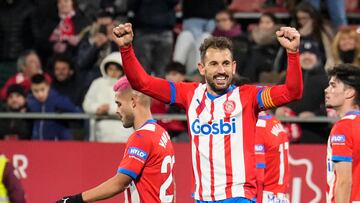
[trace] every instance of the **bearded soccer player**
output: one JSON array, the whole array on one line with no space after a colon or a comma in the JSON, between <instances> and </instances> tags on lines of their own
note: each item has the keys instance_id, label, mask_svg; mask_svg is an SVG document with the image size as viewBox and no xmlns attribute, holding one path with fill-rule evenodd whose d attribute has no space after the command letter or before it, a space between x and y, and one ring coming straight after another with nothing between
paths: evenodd
<instances>
[{"instance_id":1,"label":"bearded soccer player","mask_svg":"<svg viewBox=\"0 0 360 203\"><path fill-rule=\"evenodd\" d=\"M284 26L277 34L278 40L288 53L288 71L285 85L264 88L251 85L243 85L239 87L231 85L232 80L236 70L236 63L233 58L231 42L225 38L207 38L200 47L201 55L201 60L198 65L199 72L207 79L205 84L184 82L176 83L148 75L136 58L131 44L134 36L131 23L117 25L113 30L113 39L120 48L125 72L133 88L163 102L177 105L186 109L191 144L194 191L193 196L196 202L210 202L221 201L225 203L230 202L254 202L256 195L256 180L254 152L255 129L258 112L263 109L272 108L292 101L301 98L302 92L302 75L300 66L298 49L300 41L300 35L296 29Z\"/></svg>"},{"instance_id":2,"label":"bearded soccer player","mask_svg":"<svg viewBox=\"0 0 360 203\"><path fill-rule=\"evenodd\" d=\"M360 116L360 68L347 64L341 64L330 70L328 74L330 78L329 85L325 90L325 103L326 107L334 109L340 118L340 120L335 123L332 129L328 140L327 161L327 180L328 184L327 199L328 203L350 203L360 202Z\"/></svg>"},{"instance_id":3,"label":"bearded soccer player","mask_svg":"<svg viewBox=\"0 0 360 203\"><path fill-rule=\"evenodd\" d=\"M264 112L260 112L256 126L255 149L256 167L258 172L257 175L257 181L258 191L257 202L262 203L289 203L286 194L289 184L289 169L288 154L289 146L288 135L280 121L271 115Z\"/></svg>"},{"instance_id":4,"label":"bearded soccer player","mask_svg":"<svg viewBox=\"0 0 360 203\"><path fill-rule=\"evenodd\" d=\"M114 89L116 93L117 113L126 128L132 127L136 130L129 138L125 149L124 156L120 164L116 175L100 185L94 188L76 195L66 197L56 202L61 203L77 203L90 202L107 199L121 192L125 191L125 202L134 203L158 203L156 202L169 203L174 202L173 166L175 161L173 147L167 132L153 120L150 110L150 105L151 101L149 97L132 89L126 77L123 77L115 84Z\"/></svg>"}]
</instances>

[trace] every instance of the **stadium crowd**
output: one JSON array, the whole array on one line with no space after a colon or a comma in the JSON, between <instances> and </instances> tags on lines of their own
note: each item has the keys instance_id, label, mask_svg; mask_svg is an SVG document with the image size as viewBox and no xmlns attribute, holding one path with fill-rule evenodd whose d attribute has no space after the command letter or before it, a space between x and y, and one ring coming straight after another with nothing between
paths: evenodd
<instances>
[{"instance_id":1,"label":"stadium crowd","mask_svg":"<svg viewBox=\"0 0 360 203\"><path fill-rule=\"evenodd\" d=\"M324 90L328 84L327 72L335 65L343 63L351 63L356 66L360 66L360 26L348 23L345 12L350 6L353 10L360 6L360 1L326 1L331 3L320 6L314 1L273 1L269 0L257 1L259 8L246 8L242 0L128 0L52 0L48 1L30 0L6 0L0 2L0 86L1 112L34 112L43 113L82 112L101 116L115 114L116 105L113 101L114 95L112 87L124 73L118 48L111 38L112 30L116 25L129 21L133 23L135 29L134 48L137 57L148 73L174 81L201 81L196 65L200 60L199 48L204 39L210 36L222 36L230 38L234 47L234 55L237 65L237 73L233 83L241 83L244 79L251 83L270 85L281 83L285 80L286 60L286 52L277 41L275 33L281 25L291 25L301 33L300 60L303 74L304 90L302 100L274 110L273 114L277 116L297 116L304 119L319 116L334 116L333 111L326 109L324 102ZM97 137L79 137L74 134L88 124L74 121L44 120L1 119L0 139L67 140L71 139L92 140L107 142L125 142L132 131L122 128L120 121L104 120L97 122L96 131ZM331 127L329 124L284 124L292 142L300 142L325 143ZM168 130L174 142L187 140L186 123L173 120L161 120L160 124ZM152 100L152 113L184 113L180 108ZM234 12L253 11L260 12L261 16L257 23L235 19ZM276 8L286 8L290 15L289 19L276 19ZM181 18L175 16L181 11ZM351 6L344 2L353 2Z\"/></svg>"}]
</instances>

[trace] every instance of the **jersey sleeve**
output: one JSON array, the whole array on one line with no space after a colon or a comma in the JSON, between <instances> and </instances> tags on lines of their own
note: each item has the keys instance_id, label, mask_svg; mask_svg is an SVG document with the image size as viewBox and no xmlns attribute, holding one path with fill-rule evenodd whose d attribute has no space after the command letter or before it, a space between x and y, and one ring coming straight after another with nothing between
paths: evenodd
<instances>
[{"instance_id":1,"label":"jersey sleeve","mask_svg":"<svg viewBox=\"0 0 360 203\"><path fill-rule=\"evenodd\" d=\"M352 141L352 134L351 129L346 121L341 121L335 125L332 130L329 138L332 151L332 161L337 162L352 162L352 151L353 146Z\"/></svg>"},{"instance_id":2,"label":"jersey sleeve","mask_svg":"<svg viewBox=\"0 0 360 203\"><path fill-rule=\"evenodd\" d=\"M169 103L172 104L176 103L182 106L186 106L186 101L187 97L185 96L189 89L196 87L196 83L176 83L160 78L148 75L136 57L132 46L130 46L125 48L121 48L120 50L122 58L125 75L126 75L133 89L134 89L150 96L165 103Z\"/></svg>"},{"instance_id":3,"label":"jersey sleeve","mask_svg":"<svg viewBox=\"0 0 360 203\"><path fill-rule=\"evenodd\" d=\"M127 175L131 177L134 181L138 176L142 170L150 155L152 150L152 143L148 136L145 136L136 131L136 132L133 133L129 139L125 149L124 156L118 167L118 173L122 173Z\"/></svg>"},{"instance_id":4,"label":"jersey sleeve","mask_svg":"<svg viewBox=\"0 0 360 203\"><path fill-rule=\"evenodd\" d=\"M303 90L303 85L302 72L299 60L299 52L295 53L287 53L288 59L288 67L286 77L285 84L268 87L264 87L258 86L257 90L257 94L256 98L258 106L260 110L264 110L273 108L278 107L301 98Z\"/></svg>"}]
</instances>

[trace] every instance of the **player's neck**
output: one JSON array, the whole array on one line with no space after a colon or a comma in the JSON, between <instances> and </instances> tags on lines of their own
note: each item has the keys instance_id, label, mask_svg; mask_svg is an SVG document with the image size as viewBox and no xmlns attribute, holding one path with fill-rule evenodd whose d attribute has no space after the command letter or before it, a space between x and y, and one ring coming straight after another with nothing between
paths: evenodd
<instances>
[{"instance_id":1,"label":"player's neck","mask_svg":"<svg viewBox=\"0 0 360 203\"><path fill-rule=\"evenodd\" d=\"M142 109L140 109L135 112L134 129L136 130L142 127L146 121L151 120L149 119L153 119L150 110Z\"/></svg>"},{"instance_id":2,"label":"player's neck","mask_svg":"<svg viewBox=\"0 0 360 203\"><path fill-rule=\"evenodd\" d=\"M336 109L336 111L339 117L341 118L346 115L346 113L353 111L359 111L360 109L358 105L345 105L343 106L338 109Z\"/></svg>"}]
</instances>

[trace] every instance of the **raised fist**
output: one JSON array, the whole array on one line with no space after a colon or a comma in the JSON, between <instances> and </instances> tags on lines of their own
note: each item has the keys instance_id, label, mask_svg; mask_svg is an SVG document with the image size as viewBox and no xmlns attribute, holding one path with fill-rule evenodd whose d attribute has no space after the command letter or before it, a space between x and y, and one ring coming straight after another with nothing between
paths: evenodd
<instances>
[{"instance_id":1,"label":"raised fist","mask_svg":"<svg viewBox=\"0 0 360 203\"><path fill-rule=\"evenodd\" d=\"M123 47L129 46L132 43L134 35L131 23L124 23L126 24L121 24L114 28L113 29L113 35L112 33L113 40L120 48Z\"/></svg>"},{"instance_id":2,"label":"raised fist","mask_svg":"<svg viewBox=\"0 0 360 203\"><path fill-rule=\"evenodd\" d=\"M294 28L290 27L281 27L279 31L276 32L277 38L279 42L287 51L294 52L298 51L298 50L300 43L300 35L298 31Z\"/></svg>"}]
</instances>

